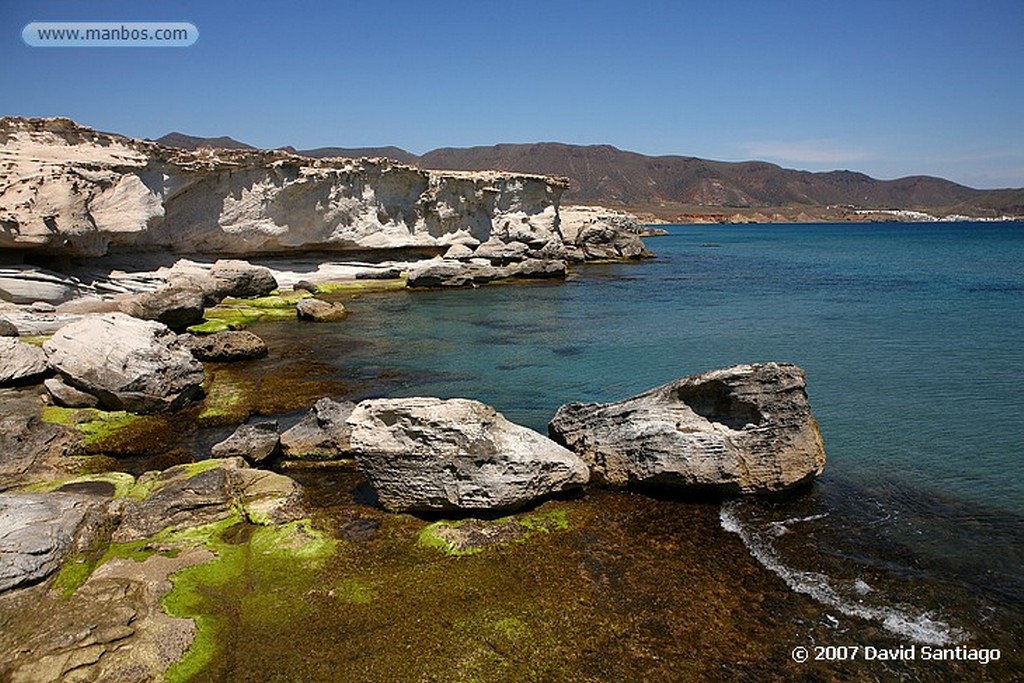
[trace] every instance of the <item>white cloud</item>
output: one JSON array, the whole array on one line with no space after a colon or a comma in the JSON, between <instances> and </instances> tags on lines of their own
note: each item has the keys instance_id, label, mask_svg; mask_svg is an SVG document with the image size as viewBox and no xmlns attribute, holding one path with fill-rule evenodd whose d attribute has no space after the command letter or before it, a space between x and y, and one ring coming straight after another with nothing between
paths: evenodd
<instances>
[{"instance_id":1,"label":"white cloud","mask_svg":"<svg viewBox=\"0 0 1024 683\"><path fill-rule=\"evenodd\" d=\"M868 151L843 147L831 140L804 140L800 141L757 141L745 143L742 148L748 157L786 163L825 164L842 164L870 159L872 155Z\"/></svg>"}]
</instances>

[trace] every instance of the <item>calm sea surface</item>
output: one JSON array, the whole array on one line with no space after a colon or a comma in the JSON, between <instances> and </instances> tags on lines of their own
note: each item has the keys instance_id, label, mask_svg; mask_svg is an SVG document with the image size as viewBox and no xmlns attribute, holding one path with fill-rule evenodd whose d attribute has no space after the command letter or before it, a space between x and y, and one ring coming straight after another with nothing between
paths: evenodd
<instances>
[{"instance_id":1,"label":"calm sea surface","mask_svg":"<svg viewBox=\"0 0 1024 683\"><path fill-rule=\"evenodd\" d=\"M1024 224L669 226L670 235L647 240L659 258L645 263L583 266L565 283L484 287L474 290L388 293L347 302L354 315L328 337L321 326L288 326L293 335L315 335L316 358L348 374L402 376L388 394L472 397L496 407L510 419L542 432L557 407L565 402L618 400L684 375L742 362L793 361L806 370L810 400L825 439L828 461L825 473L810 493L790 501L725 503L722 509L722 526L741 535L752 553L796 590L810 594L838 612L862 617L916 642L971 642L981 646L1021 647L1024 616Z\"/></svg>"}]
</instances>

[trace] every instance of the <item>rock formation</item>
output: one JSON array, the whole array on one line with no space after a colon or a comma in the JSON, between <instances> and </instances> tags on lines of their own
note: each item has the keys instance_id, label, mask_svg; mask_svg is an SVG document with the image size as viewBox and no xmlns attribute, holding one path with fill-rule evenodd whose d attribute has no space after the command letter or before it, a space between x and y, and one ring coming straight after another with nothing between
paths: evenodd
<instances>
[{"instance_id":1,"label":"rock formation","mask_svg":"<svg viewBox=\"0 0 1024 683\"><path fill-rule=\"evenodd\" d=\"M177 408L201 393L201 385L204 379L203 369L177 336L161 323L140 320L118 312L98 317L85 318L62 327L44 346L50 366L61 374L67 383L98 398L101 406L109 410L126 410L139 413L150 413Z\"/></svg>"},{"instance_id":2,"label":"rock formation","mask_svg":"<svg viewBox=\"0 0 1024 683\"><path fill-rule=\"evenodd\" d=\"M516 508L540 497L585 484L588 478L586 465L574 454L533 431L510 422L491 407L466 399L409 398L368 400L360 403L347 421L352 430L350 444L359 465L386 508L393 510L426 511L477 510Z\"/></svg>"},{"instance_id":3,"label":"rock formation","mask_svg":"<svg viewBox=\"0 0 1024 683\"><path fill-rule=\"evenodd\" d=\"M124 249L162 249L182 253L252 254L312 250L382 249L449 246L466 240L520 242L535 251L550 243L560 246L557 206L566 181L545 176L491 172L426 171L383 159L313 159L279 151L227 150L182 150L84 128L67 119L11 118L0 119L0 248L66 256L97 256Z\"/></svg>"},{"instance_id":4,"label":"rock formation","mask_svg":"<svg viewBox=\"0 0 1024 683\"><path fill-rule=\"evenodd\" d=\"M803 371L793 364L770 363L738 366L686 377L617 403L601 404L570 403L559 409L548 427L552 438L573 450L590 465L593 482L614 486L647 485L708 489L728 494L778 492L808 482L821 473L825 462L824 445L808 404Z\"/></svg>"}]
</instances>

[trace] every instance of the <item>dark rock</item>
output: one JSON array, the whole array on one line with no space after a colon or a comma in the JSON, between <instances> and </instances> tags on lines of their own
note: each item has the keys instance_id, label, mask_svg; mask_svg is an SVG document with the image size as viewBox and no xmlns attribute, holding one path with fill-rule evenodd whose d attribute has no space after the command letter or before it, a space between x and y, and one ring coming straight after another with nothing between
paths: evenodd
<instances>
[{"instance_id":1,"label":"dark rock","mask_svg":"<svg viewBox=\"0 0 1024 683\"><path fill-rule=\"evenodd\" d=\"M62 374L67 383L98 398L102 407L111 410L125 410L138 413L149 413L176 409L201 394L201 385L205 378L202 366L192 355L175 334L160 322L140 320L121 313L113 313L98 317L85 318L62 327L44 346L50 366Z\"/></svg>"},{"instance_id":2,"label":"dark rock","mask_svg":"<svg viewBox=\"0 0 1024 683\"><path fill-rule=\"evenodd\" d=\"M360 468L376 491L383 506L391 510L436 511L503 509L520 507L543 496L585 484L588 478L587 466L573 453L535 432L510 422L491 407L467 399L407 398L366 400L360 403L347 421L351 428L350 444Z\"/></svg>"},{"instance_id":3,"label":"dark rock","mask_svg":"<svg viewBox=\"0 0 1024 683\"><path fill-rule=\"evenodd\" d=\"M204 291L198 287L178 284L168 284L154 291L142 293L122 302L119 307L122 312L140 319L158 321L175 330L180 330L203 321L204 303Z\"/></svg>"},{"instance_id":4,"label":"dark rock","mask_svg":"<svg viewBox=\"0 0 1024 683\"><path fill-rule=\"evenodd\" d=\"M460 287L481 284L502 278L506 276L505 271L493 266L476 263L464 263L456 261L436 260L418 268L409 273L406 285L411 288L434 287Z\"/></svg>"},{"instance_id":5,"label":"dark rock","mask_svg":"<svg viewBox=\"0 0 1024 683\"><path fill-rule=\"evenodd\" d=\"M4 318L0 317L0 337L15 337L19 336L18 328L12 323Z\"/></svg>"},{"instance_id":6,"label":"dark rock","mask_svg":"<svg viewBox=\"0 0 1024 683\"><path fill-rule=\"evenodd\" d=\"M351 429L346 422L356 405L349 401L339 402L326 398L319 400L301 421L281 435L281 446L284 457L292 459L330 460L351 456L351 451L349 440Z\"/></svg>"},{"instance_id":7,"label":"dark rock","mask_svg":"<svg viewBox=\"0 0 1024 683\"><path fill-rule=\"evenodd\" d=\"M792 364L769 363L737 366L683 378L617 403L601 404L572 403L561 407L548 426L551 437L575 451L590 467L593 482L614 486L651 485L714 490L726 494L769 493L785 490L807 482L821 474L825 461L824 446L808 403L803 370Z\"/></svg>"},{"instance_id":8,"label":"dark rock","mask_svg":"<svg viewBox=\"0 0 1024 683\"><path fill-rule=\"evenodd\" d=\"M20 341L12 337L0 337L0 385L12 384L28 382L49 372L46 360L46 355L41 348Z\"/></svg>"},{"instance_id":9,"label":"dark rock","mask_svg":"<svg viewBox=\"0 0 1024 683\"><path fill-rule=\"evenodd\" d=\"M260 358L266 356L268 352L265 342L258 336L248 331L226 331L199 337L194 337L188 342L192 355L200 361L215 362L222 362Z\"/></svg>"},{"instance_id":10,"label":"dark rock","mask_svg":"<svg viewBox=\"0 0 1024 683\"><path fill-rule=\"evenodd\" d=\"M320 299L312 298L307 298L299 301L296 306L297 315L298 319L316 322L329 322L341 320L348 314L343 304L328 302Z\"/></svg>"},{"instance_id":11,"label":"dark rock","mask_svg":"<svg viewBox=\"0 0 1024 683\"><path fill-rule=\"evenodd\" d=\"M214 445L211 449L212 455L218 458L241 457L253 464L259 464L272 459L280 454L280 437L278 433L278 424L276 420L240 425L234 433L226 439Z\"/></svg>"},{"instance_id":12,"label":"dark rock","mask_svg":"<svg viewBox=\"0 0 1024 683\"><path fill-rule=\"evenodd\" d=\"M245 261L239 260L218 260L211 269L210 275L217 284L216 294L222 298L227 296L242 298L247 298L265 296L278 288L278 284L271 271L267 268L253 265Z\"/></svg>"}]
</instances>

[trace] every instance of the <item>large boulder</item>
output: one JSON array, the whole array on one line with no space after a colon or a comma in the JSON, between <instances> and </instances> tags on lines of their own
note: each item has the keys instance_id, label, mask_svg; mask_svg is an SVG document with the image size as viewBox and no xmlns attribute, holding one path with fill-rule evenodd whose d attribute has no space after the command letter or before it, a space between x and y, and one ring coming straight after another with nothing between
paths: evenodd
<instances>
[{"instance_id":1,"label":"large boulder","mask_svg":"<svg viewBox=\"0 0 1024 683\"><path fill-rule=\"evenodd\" d=\"M825 460L824 445L807 400L804 371L792 364L768 363L736 366L683 378L620 402L604 404L571 403L560 408L548 426L551 437L576 452L591 468L592 481L612 486L651 485L712 490L726 494L772 493L809 482L823 471Z\"/></svg>"},{"instance_id":2,"label":"large boulder","mask_svg":"<svg viewBox=\"0 0 1024 683\"><path fill-rule=\"evenodd\" d=\"M349 401L338 402L327 398L321 398L301 421L281 435L280 442L284 457L290 459L330 460L351 456L350 440L351 429L346 421L355 409L355 404Z\"/></svg>"},{"instance_id":3,"label":"large boulder","mask_svg":"<svg viewBox=\"0 0 1024 683\"><path fill-rule=\"evenodd\" d=\"M40 302L59 304L72 298L79 293L80 282L56 272L25 264L0 266L0 301L7 301L17 304L29 304Z\"/></svg>"},{"instance_id":4,"label":"large boulder","mask_svg":"<svg viewBox=\"0 0 1024 683\"><path fill-rule=\"evenodd\" d=\"M158 321L173 329L180 330L203 321L205 296L203 290L196 286L177 284L169 284L152 291L138 294L122 302L119 306L121 311L137 318Z\"/></svg>"},{"instance_id":5,"label":"large boulder","mask_svg":"<svg viewBox=\"0 0 1024 683\"><path fill-rule=\"evenodd\" d=\"M29 381L48 372L45 352L40 348L20 341L11 337L0 337L0 385L11 384Z\"/></svg>"},{"instance_id":6,"label":"large boulder","mask_svg":"<svg viewBox=\"0 0 1024 683\"><path fill-rule=\"evenodd\" d=\"M87 545L96 527L96 519L101 517L106 501L95 497L61 493L1 493L0 498L0 593L17 587L39 582L54 572L73 551Z\"/></svg>"},{"instance_id":7,"label":"large boulder","mask_svg":"<svg viewBox=\"0 0 1024 683\"><path fill-rule=\"evenodd\" d=\"M486 283L506 276L504 271L491 265L487 265L480 263L465 263L456 261L437 259L413 269L408 275L406 285L411 288L426 287L460 287Z\"/></svg>"},{"instance_id":8,"label":"large boulder","mask_svg":"<svg viewBox=\"0 0 1024 683\"><path fill-rule=\"evenodd\" d=\"M150 538L166 528L188 528L222 520L237 511L251 522L259 523L291 521L301 515L301 490L297 482L284 475L251 468L239 457L201 461L197 463L178 465L162 471L147 472L137 479L136 488L148 492L143 498L128 500L122 511L120 523L112 536L113 542L127 542Z\"/></svg>"},{"instance_id":9,"label":"large boulder","mask_svg":"<svg viewBox=\"0 0 1024 683\"><path fill-rule=\"evenodd\" d=\"M366 400L360 403L347 421L351 429L350 444L359 465L376 491L383 506L391 510L428 511L478 510L517 508L543 496L585 484L588 478L587 467L576 455L533 431L510 422L494 409L481 403L466 399L407 398Z\"/></svg>"},{"instance_id":10,"label":"large boulder","mask_svg":"<svg viewBox=\"0 0 1024 683\"><path fill-rule=\"evenodd\" d=\"M125 410L138 413L149 413L176 409L200 395L204 374L202 366L173 332L159 322L142 320L120 313L112 313L99 317L85 318L62 327L43 347L51 367L60 373L67 383L98 398L102 407L111 410Z\"/></svg>"}]
</instances>

